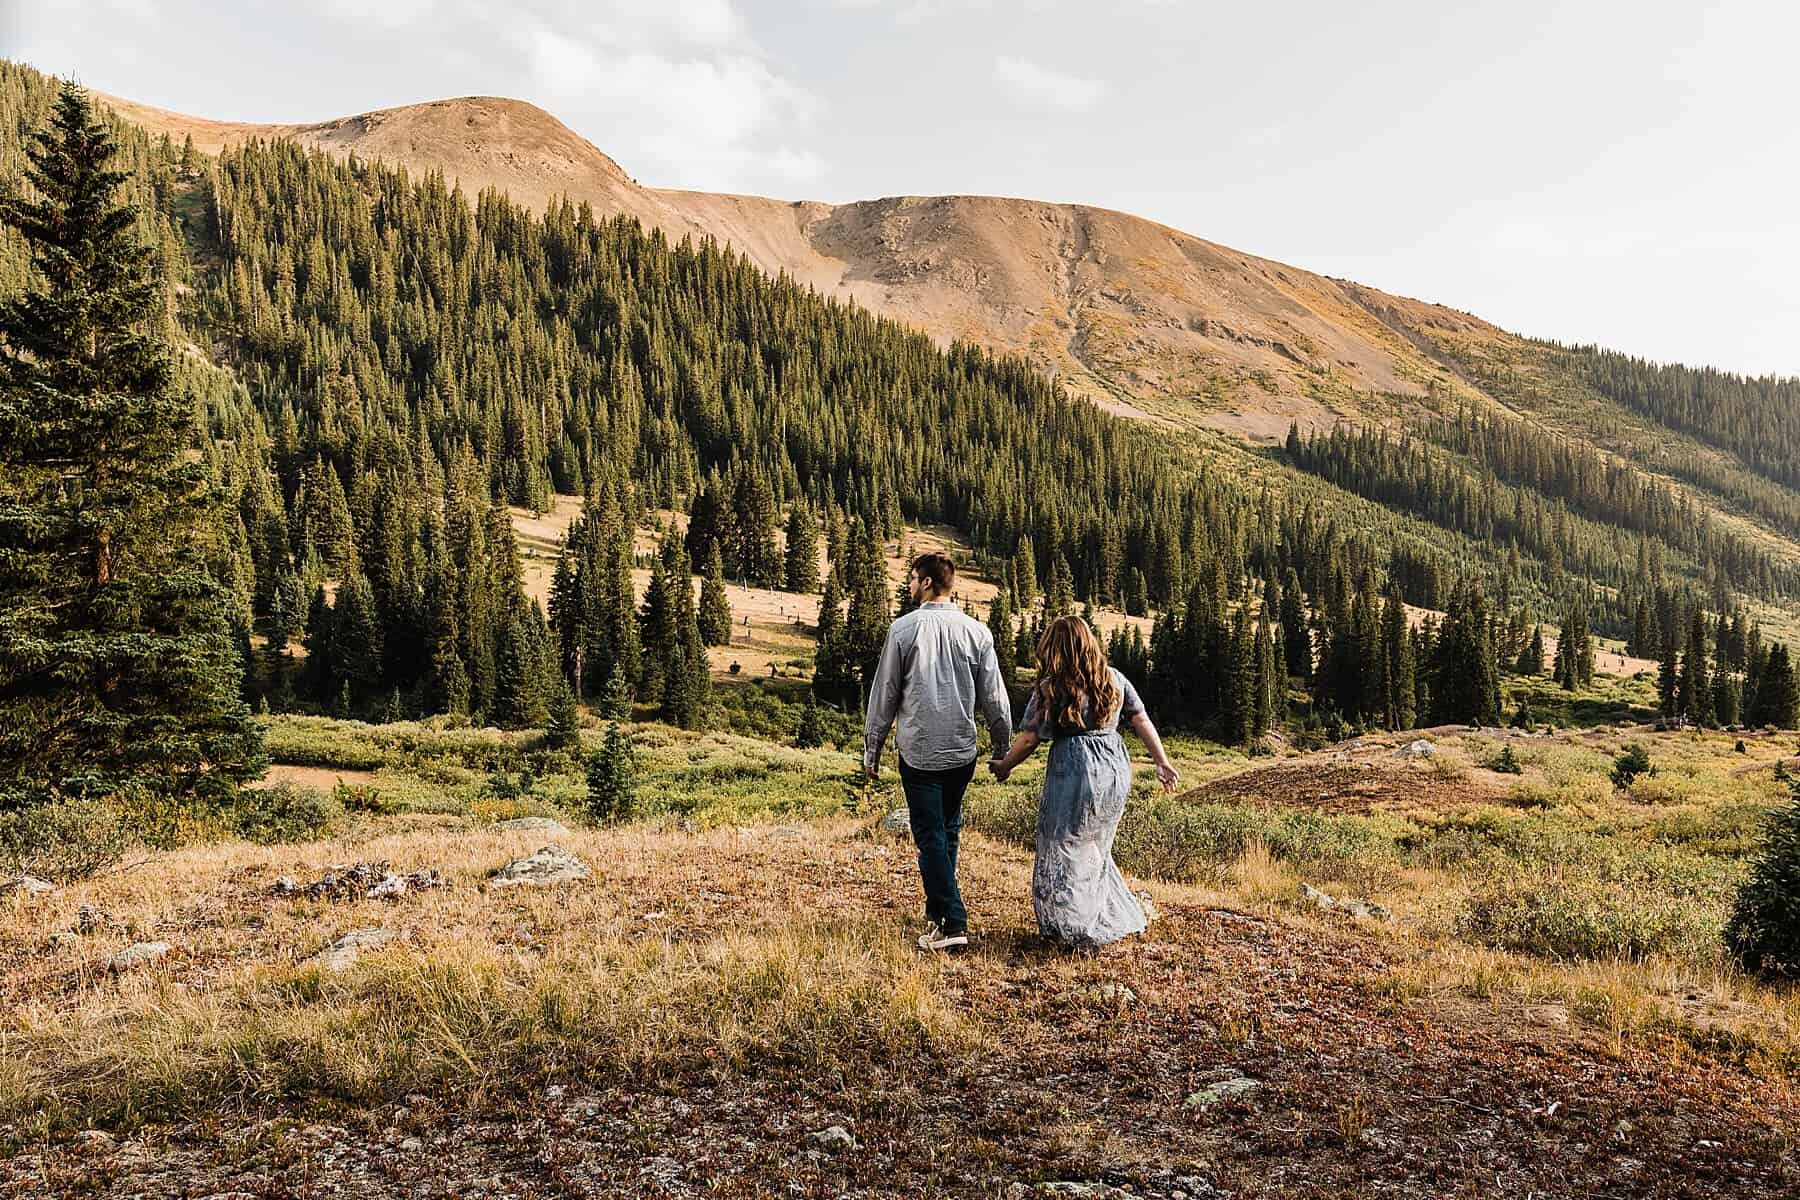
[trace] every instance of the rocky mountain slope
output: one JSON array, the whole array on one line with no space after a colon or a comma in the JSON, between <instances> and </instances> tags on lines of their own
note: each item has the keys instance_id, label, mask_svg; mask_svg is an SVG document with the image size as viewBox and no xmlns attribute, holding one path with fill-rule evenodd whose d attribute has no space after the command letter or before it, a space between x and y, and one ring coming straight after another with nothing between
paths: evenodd
<instances>
[{"instance_id":1,"label":"rocky mountain slope","mask_svg":"<svg viewBox=\"0 0 1800 1200\"><path fill-rule=\"evenodd\" d=\"M1424 330L1487 342L1515 340L1462 312L1406 300L1240 252L1128 214L1086 206L977 196L895 197L839 205L643 187L603 152L539 108L513 99L472 97L404 106L311 125L259 125L206 120L105 97L121 116L209 152L252 138L289 138L336 155L381 159L420 172L440 170L470 193L492 186L537 209L562 194L606 214L626 213L675 237L707 235L732 245L760 265L927 331L945 342L960 338L1023 354L1075 390L1122 412L1207 424L1257 440L1273 439L1296 417L1305 425L1325 424L1369 393L1422 395L1452 375L1425 351Z\"/></svg>"}]
</instances>

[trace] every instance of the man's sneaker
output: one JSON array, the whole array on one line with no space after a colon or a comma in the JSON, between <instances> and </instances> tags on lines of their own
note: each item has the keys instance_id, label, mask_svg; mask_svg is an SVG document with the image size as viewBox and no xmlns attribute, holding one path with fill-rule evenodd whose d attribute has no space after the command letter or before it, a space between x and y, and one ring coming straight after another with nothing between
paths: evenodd
<instances>
[{"instance_id":1,"label":"man's sneaker","mask_svg":"<svg viewBox=\"0 0 1800 1200\"><path fill-rule=\"evenodd\" d=\"M947 932L934 922L917 940L918 947L925 951L945 951L967 948L969 941L966 931Z\"/></svg>"}]
</instances>

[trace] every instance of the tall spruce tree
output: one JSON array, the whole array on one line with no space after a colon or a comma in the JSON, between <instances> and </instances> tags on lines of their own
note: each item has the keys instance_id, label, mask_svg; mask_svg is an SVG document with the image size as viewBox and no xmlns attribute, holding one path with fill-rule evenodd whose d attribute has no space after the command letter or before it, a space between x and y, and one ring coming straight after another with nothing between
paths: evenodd
<instances>
[{"instance_id":1,"label":"tall spruce tree","mask_svg":"<svg viewBox=\"0 0 1800 1200\"><path fill-rule=\"evenodd\" d=\"M732 613L726 589L722 557L718 544L714 542L708 556L706 571L703 577L697 619L701 643L706 646L727 645L730 640Z\"/></svg>"},{"instance_id":2,"label":"tall spruce tree","mask_svg":"<svg viewBox=\"0 0 1800 1200\"><path fill-rule=\"evenodd\" d=\"M1797 679L1789 648L1785 643L1775 643L1769 647L1765 664L1759 678L1754 708L1747 721L1750 725L1771 726L1780 729L1794 729L1800 714L1800 683Z\"/></svg>"},{"instance_id":3,"label":"tall spruce tree","mask_svg":"<svg viewBox=\"0 0 1800 1200\"><path fill-rule=\"evenodd\" d=\"M35 192L0 198L0 220L24 240L34 273L27 290L0 306L0 546L0 778L0 812L60 797L92 799L136 787L179 801L223 804L265 765L260 735L241 696L242 675L226 593L206 567L202 549L224 521L204 464L186 454L194 430L189 400L173 391L169 350L155 328L164 306L151 255L135 236L136 211L116 196L126 176L112 166L116 147L80 87L64 84L48 125L30 140L27 176Z\"/></svg>"},{"instance_id":4,"label":"tall spruce tree","mask_svg":"<svg viewBox=\"0 0 1800 1200\"><path fill-rule=\"evenodd\" d=\"M783 564L783 589L798 593L813 593L819 589L818 530L810 506L801 500L791 505L785 531L786 543Z\"/></svg>"}]
</instances>

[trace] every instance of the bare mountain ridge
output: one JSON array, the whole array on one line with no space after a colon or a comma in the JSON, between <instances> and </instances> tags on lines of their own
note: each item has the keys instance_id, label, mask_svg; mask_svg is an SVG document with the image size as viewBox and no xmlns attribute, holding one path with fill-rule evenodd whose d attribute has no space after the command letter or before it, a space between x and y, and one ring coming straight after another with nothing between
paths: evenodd
<instances>
[{"instance_id":1,"label":"bare mountain ridge","mask_svg":"<svg viewBox=\"0 0 1800 1200\"><path fill-rule=\"evenodd\" d=\"M492 186L537 211L561 194L607 215L626 213L674 238L710 235L762 266L948 340L963 339L1025 356L1075 391L1132 416L1171 414L1261 441L1278 436L1293 418L1308 426L1330 422L1341 401L1367 391L1420 395L1449 375L1421 345L1420 327L1484 341L1511 337L1465 313L1390 295L1243 253L1129 214L1088 206L982 196L894 197L840 205L644 187L597 147L533 104L497 97L469 97L403 106L312 124L250 124L186 116L112 97L101 97L126 119L209 152L253 138L285 138L332 154L382 160L417 173L439 170L470 194Z\"/></svg>"}]
</instances>

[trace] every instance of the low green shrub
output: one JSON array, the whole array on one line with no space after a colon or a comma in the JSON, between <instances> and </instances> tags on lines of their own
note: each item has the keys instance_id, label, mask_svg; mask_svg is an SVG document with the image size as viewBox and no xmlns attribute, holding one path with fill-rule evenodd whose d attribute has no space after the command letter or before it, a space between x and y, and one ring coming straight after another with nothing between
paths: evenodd
<instances>
[{"instance_id":1,"label":"low green shrub","mask_svg":"<svg viewBox=\"0 0 1800 1200\"><path fill-rule=\"evenodd\" d=\"M1628 790L1639 775L1655 775L1656 769L1642 743L1632 743L1614 759L1611 776L1614 786L1620 790Z\"/></svg>"},{"instance_id":2,"label":"low green shrub","mask_svg":"<svg viewBox=\"0 0 1800 1200\"><path fill-rule=\"evenodd\" d=\"M1654 955L1671 955L1699 961L1711 957L1719 926L1713 907L1673 896L1659 896L1630 889L1611 888L1563 876L1528 875L1509 877L1480 888L1467 898L1454 926L1457 937L1473 943L1562 961L1641 960Z\"/></svg>"},{"instance_id":3,"label":"low green shrub","mask_svg":"<svg viewBox=\"0 0 1800 1200\"><path fill-rule=\"evenodd\" d=\"M134 840L120 807L103 801L63 800L0 814L0 872L11 874L29 873L61 884L85 878L118 863Z\"/></svg>"},{"instance_id":4,"label":"low green shrub","mask_svg":"<svg viewBox=\"0 0 1800 1200\"><path fill-rule=\"evenodd\" d=\"M236 832L246 840L264 844L288 843L314 840L324 835L343 814L343 805L335 796L314 788L282 782L266 788L248 789L240 794L234 813Z\"/></svg>"}]
</instances>

